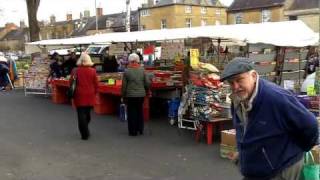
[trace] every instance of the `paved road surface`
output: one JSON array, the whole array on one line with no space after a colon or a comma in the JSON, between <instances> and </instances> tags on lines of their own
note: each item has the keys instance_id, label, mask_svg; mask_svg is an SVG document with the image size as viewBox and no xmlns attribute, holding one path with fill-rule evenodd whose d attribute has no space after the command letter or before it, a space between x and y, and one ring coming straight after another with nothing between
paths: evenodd
<instances>
[{"instance_id":1,"label":"paved road surface","mask_svg":"<svg viewBox=\"0 0 320 180\"><path fill-rule=\"evenodd\" d=\"M176 127L172 127L163 119L153 119L149 122L144 136L128 137L126 124L119 122L116 116L100 116L93 114L93 121L90 127L92 135L90 141L81 141L78 133L75 112L69 105L58 105L51 103L50 99L39 96L31 96L25 97L22 91L11 92L0 92L0 180L225 180L237 180L242 178L236 168L230 161L219 158L219 144L207 145L203 142L197 143L193 140L192 133L186 130L178 131Z\"/></svg>"}]
</instances>

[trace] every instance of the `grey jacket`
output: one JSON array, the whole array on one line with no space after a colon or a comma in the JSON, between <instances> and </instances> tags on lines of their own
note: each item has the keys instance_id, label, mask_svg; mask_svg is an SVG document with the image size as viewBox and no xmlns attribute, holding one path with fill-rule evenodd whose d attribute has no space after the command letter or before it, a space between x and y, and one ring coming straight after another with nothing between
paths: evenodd
<instances>
[{"instance_id":1,"label":"grey jacket","mask_svg":"<svg viewBox=\"0 0 320 180\"><path fill-rule=\"evenodd\" d=\"M146 75L143 68L139 67L141 68L129 68L124 72L122 82L122 96L125 97L145 97L146 95L146 90L149 88L150 84L150 80Z\"/></svg>"}]
</instances>

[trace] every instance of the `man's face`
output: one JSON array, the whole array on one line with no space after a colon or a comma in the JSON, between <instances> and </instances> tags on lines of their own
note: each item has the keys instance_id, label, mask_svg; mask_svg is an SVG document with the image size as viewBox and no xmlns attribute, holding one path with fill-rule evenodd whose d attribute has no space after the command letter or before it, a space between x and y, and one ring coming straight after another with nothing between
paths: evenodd
<instances>
[{"instance_id":1,"label":"man's face","mask_svg":"<svg viewBox=\"0 0 320 180\"><path fill-rule=\"evenodd\" d=\"M241 101L244 100L246 100L251 97L252 94L255 88L255 83L257 79L257 73L254 71L249 71L235 76L228 80L227 81L230 85L232 92L233 95Z\"/></svg>"}]
</instances>

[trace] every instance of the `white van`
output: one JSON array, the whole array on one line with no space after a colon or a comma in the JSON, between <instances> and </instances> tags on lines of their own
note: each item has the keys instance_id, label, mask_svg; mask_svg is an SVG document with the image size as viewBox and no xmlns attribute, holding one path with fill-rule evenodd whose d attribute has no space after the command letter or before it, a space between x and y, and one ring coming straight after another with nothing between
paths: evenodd
<instances>
[{"instance_id":1,"label":"white van","mask_svg":"<svg viewBox=\"0 0 320 180\"><path fill-rule=\"evenodd\" d=\"M87 49L86 50L87 53L91 55L104 55L107 50L109 50L109 45L89 45Z\"/></svg>"}]
</instances>

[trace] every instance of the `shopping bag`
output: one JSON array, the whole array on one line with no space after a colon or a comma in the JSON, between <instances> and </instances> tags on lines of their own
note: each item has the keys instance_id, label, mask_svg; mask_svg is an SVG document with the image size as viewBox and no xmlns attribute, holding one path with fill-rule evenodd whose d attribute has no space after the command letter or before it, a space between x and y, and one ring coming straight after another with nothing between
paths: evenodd
<instances>
[{"instance_id":1,"label":"shopping bag","mask_svg":"<svg viewBox=\"0 0 320 180\"><path fill-rule=\"evenodd\" d=\"M75 71L73 76L71 77L71 81L70 86L67 92L67 95L69 99L73 99L74 97L77 84L77 78L76 71Z\"/></svg>"},{"instance_id":2,"label":"shopping bag","mask_svg":"<svg viewBox=\"0 0 320 180\"><path fill-rule=\"evenodd\" d=\"M304 164L301 172L300 179L301 180L318 180L320 179L319 177L320 173L319 164L316 164L314 160L314 158L310 150L309 152L305 153L304 160Z\"/></svg>"},{"instance_id":3,"label":"shopping bag","mask_svg":"<svg viewBox=\"0 0 320 180\"><path fill-rule=\"evenodd\" d=\"M126 104L122 103L121 102L119 109L120 121L123 122L127 121L127 109Z\"/></svg>"}]
</instances>

